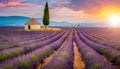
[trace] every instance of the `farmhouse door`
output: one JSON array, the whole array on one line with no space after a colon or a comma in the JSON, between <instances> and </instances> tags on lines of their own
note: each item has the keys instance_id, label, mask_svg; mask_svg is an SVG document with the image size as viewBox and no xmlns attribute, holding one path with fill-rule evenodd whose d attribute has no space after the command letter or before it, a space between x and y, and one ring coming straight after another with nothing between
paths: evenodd
<instances>
[{"instance_id":1,"label":"farmhouse door","mask_svg":"<svg viewBox=\"0 0 120 69\"><path fill-rule=\"evenodd\" d=\"M31 29L30 25L28 25L28 29Z\"/></svg>"}]
</instances>

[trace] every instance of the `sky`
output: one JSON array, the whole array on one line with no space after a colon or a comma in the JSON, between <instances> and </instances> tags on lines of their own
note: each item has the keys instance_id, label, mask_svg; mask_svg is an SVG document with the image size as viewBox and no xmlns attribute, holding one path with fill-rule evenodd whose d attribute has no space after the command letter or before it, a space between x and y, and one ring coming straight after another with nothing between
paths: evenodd
<instances>
[{"instance_id":1,"label":"sky","mask_svg":"<svg viewBox=\"0 0 120 69\"><path fill-rule=\"evenodd\" d=\"M0 16L25 16L29 17L42 18L43 16L43 12L45 4L46 1L49 3L50 13L50 20L55 21L61 22L63 21L73 23L101 23L99 22L104 23L108 21L108 17L111 15L117 14L115 15L120 15L120 9L119 11L120 5L120 0L5 0L0 0Z\"/></svg>"}]
</instances>

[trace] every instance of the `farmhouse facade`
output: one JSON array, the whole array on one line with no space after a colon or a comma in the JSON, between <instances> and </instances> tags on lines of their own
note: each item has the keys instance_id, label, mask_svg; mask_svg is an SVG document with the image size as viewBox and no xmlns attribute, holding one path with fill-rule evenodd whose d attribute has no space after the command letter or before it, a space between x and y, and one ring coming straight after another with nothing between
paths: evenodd
<instances>
[{"instance_id":1,"label":"farmhouse facade","mask_svg":"<svg viewBox=\"0 0 120 69\"><path fill-rule=\"evenodd\" d=\"M40 23L34 18L31 18L25 25L25 30L39 30L41 27Z\"/></svg>"}]
</instances>

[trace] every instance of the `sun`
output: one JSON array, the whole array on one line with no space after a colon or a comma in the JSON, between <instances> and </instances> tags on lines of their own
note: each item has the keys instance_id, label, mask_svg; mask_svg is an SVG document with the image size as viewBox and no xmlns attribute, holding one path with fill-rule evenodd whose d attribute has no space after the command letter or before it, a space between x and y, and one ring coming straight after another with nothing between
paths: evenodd
<instances>
[{"instance_id":1,"label":"sun","mask_svg":"<svg viewBox=\"0 0 120 69\"><path fill-rule=\"evenodd\" d=\"M111 27L119 27L120 23L120 16L118 15L114 15L116 14L112 15L109 17L109 22Z\"/></svg>"}]
</instances>

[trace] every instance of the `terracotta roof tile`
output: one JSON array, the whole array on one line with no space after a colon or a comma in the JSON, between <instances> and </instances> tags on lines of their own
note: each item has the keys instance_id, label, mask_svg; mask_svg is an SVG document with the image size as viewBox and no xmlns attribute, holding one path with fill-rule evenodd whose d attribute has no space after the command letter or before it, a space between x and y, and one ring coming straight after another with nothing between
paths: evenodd
<instances>
[{"instance_id":1,"label":"terracotta roof tile","mask_svg":"<svg viewBox=\"0 0 120 69\"><path fill-rule=\"evenodd\" d=\"M25 25L40 25L40 24L35 18L31 18Z\"/></svg>"}]
</instances>

